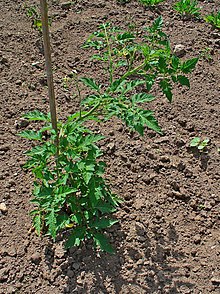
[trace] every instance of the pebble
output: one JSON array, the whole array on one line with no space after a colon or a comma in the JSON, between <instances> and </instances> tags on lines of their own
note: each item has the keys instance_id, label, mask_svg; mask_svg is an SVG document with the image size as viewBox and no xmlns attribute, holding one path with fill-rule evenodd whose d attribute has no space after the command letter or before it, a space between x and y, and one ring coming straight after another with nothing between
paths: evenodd
<instances>
[{"instance_id":1,"label":"pebble","mask_svg":"<svg viewBox=\"0 0 220 294\"><path fill-rule=\"evenodd\" d=\"M183 57L186 53L185 46L181 44L177 44L174 48L174 52L177 57Z\"/></svg>"},{"instance_id":2,"label":"pebble","mask_svg":"<svg viewBox=\"0 0 220 294\"><path fill-rule=\"evenodd\" d=\"M195 244L199 244L201 242L201 238L199 234L196 234L193 239Z\"/></svg>"},{"instance_id":3,"label":"pebble","mask_svg":"<svg viewBox=\"0 0 220 294\"><path fill-rule=\"evenodd\" d=\"M36 264L39 264L41 260L41 258L40 253L36 252L37 253L32 254L31 259L32 262Z\"/></svg>"},{"instance_id":4,"label":"pebble","mask_svg":"<svg viewBox=\"0 0 220 294\"><path fill-rule=\"evenodd\" d=\"M213 277L211 278L211 282L214 284L220 284L220 276L218 277Z\"/></svg>"},{"instance_id":5,"label":"pebble","mask_svg":"<svg viewBox=\"0 0 220 294\"><path fill-rule=\"evenodd\" d=\"M69 269L67 272L67 276L71 278L74 276L74 271Z\"/></svg>"},{"instance_id":6,"label":"pebble","mask_svg":"<svg viewBox=\"0 0 220 294\"><path fill-rule=\"evenodd\" d=\"M7 210L7 207L5 203L0 203L0 211L4 213L7 212L8 208Z\"/></svg>"},{"instance_id":7,"label":"pebble","mask_svg":"<svg viewBox=\"0 0 220 294\"><path fill-rule=\"evenodd\" d=\"M10 145L5 144L5 145L0 146L0 151L4 151L5 152L9 150L10 150Z\"/></svg>"}]
</instances>

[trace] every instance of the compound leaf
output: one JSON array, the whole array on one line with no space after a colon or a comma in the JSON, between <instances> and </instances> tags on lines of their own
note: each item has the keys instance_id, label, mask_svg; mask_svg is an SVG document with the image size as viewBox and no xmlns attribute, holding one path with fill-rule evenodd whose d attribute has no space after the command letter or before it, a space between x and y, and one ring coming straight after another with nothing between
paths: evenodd
<instances>
[{"instance_id":1,"label":"compound leaf","mask_svg":"<svg viewBox=\"0 0 220 294\"><path fill-rule=\"evenodd\" d=\"M50 121L50 114L47 114L47 115L37 110L35 110L33 111L23 115L23 117L31 121Z\"/></svg>"},{"instance_id":2,"label":"compound leaf","mask_svg":"<svg viewBox=\"0 0 220 294\"><path fill-rule=\"evenodd\" d=\"M88 86L89 87L93 90L98 91L96 92L100 93L100 86L96 84L96 83L92 78L88 78L84 77L86 78L81 78L80 81L84 83L84 85Z\"/></svg>"},{"instance_id":3,"label":"compound leaf","mask_svg":"<svg viewBox=\"0 0 220 294\"><path fill-rule=\"evenodd\" d=\"M109 241L106 236L100 233L95 233L93 237L94 237L94 239L96 246L100 247L100 249L106 252L113 254L115 252L113 248L109 242Z\"/></svg>"}]
</instances>

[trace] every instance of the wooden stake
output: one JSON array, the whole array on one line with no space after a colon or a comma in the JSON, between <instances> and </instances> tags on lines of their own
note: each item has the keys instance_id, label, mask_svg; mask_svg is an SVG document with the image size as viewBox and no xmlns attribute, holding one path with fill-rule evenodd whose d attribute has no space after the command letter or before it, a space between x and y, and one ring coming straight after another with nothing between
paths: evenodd
<instances>
[{"instance_id":1,"label":"wooden stake","mask_svg":"<svg viewBox=\"0 0 220 294\"><path fill-rule=\"evenodd\" d=\"M42 27L44 46L44 51L46 66L47 79L49 98L50 110L52 126L55 131L57 132L57 120L56 105L54 89L53 76L52 68L51 55L50 42L49 31L48 18L48 14L47 1L45 0L40 0L41 9ZM58 138L57 140L57 147L58 145Z\"/></svg>"}]
</instances>

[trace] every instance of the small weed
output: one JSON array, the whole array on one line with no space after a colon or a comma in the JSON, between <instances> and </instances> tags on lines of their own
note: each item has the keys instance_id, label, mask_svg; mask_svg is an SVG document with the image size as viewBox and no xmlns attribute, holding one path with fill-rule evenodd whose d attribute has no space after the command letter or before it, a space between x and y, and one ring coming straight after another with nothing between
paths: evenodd
<instances>
[{"instance_id":1,"label":"small weed","mask_svg":"<svg viewBox=\"0 0 220 294\"><path fill-rule=\"evenodd\" d=\"M197 6L198 4L198 2L194 0L182 0L178 2L177 2L173 5L173 9L175 10L181 15L186 18L189 18L193 16L199 18L200 16L200 12L201 8Z\"/></svg>"},{"instance_id":2,"label":"small weed","mask_svg":"<svg viewBox=\"0 0 220 294\"><path fill-rule=\"evenodd\" d=\"M203 140L199 137L196 137L192 139L190 143L190 147L195 147L201 152L203 152L206 148L207 147L209 142L211 141L207 138Z\"/></svg>"},{"instance_id":3,"label":"small weed","mask_svg":"<svg viewBox=\"0 0 220 294\"><path fill-rule=\"evenodd\" d=\"M203 48L205 49L201 50L200 55L201 58L209 62L213 60L212 55L211 57L212 48L206 47L208 48Z\"/></svg>"},{"instance_id":4,"label":"small weed","mask_svg":"<svg viewBox=\"0 0 220 294\"><path fill-rule=\"evenodd\" d=\"M155 6L165 1L166 0L139 0L139 2L146 6Z\"/></svg>"},{"instance_id":5,"label":"small weed","mask_svg":"<svg viewBox=\"0 0 220 294\"><path fill-rule=\"evenodd\" d=\"M26 14L32 21L32 26L41 33L42 31L42 23L40 13L36 7L34 6L30 6L32 7L26 7ZM52 18L49 18L49 24L50 26L52 22Z\"/></svg>"},{"instance_id":6,"label":"small weed","mask_svg":"<svg viewBox=\"0 0 220 294\"><path fill-rule=\"evenodd\" d=\"M212 26L218 29L220 29L220 10L215 14L213 13L204 17L204 20L209 23L213 25Z\"/></svg>"}]
</instances>

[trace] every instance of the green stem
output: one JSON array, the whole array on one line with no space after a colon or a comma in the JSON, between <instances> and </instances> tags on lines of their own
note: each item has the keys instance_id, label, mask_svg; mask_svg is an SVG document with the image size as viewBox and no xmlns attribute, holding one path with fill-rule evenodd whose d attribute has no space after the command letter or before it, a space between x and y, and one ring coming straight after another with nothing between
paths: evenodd
<instances>
[{"instance_id":1,"label":"green stem","mask_svg":"<svg viewBox=\"0 0 220 294\"><path fill-rule=\"evenodd\" d=\"M106 27L104 24L105 36L107 44L108 52L109 67L110 83L111 85L113 81L113 62L112 57L110 44L106 28Z\"/></svg>"},{"instance_id":2,"label":"green stem","mask_svg":"<svg viewBox=\"0 0 220 294\"><path fill-rule=\"evenodd\" d=\"M77 121L82 120L87 117L91 114L100 106L101 102L98 102L93 108L84 115L79 117L77 120Z\"/></svg>"},{"instance_id":3,"label":"green stem","mask_svg":"<svg viewBox=\"0 0 220 294\"><path fill-rule=\"evenodd\" d=\"M136 67L132 70L130 71L128 71L119 79L123 80L127 78L127 77L132 75L136 73L136 72L142 68L143 68L143 66L147 63L145 62Z\"/></svg>"}]
</instances>

